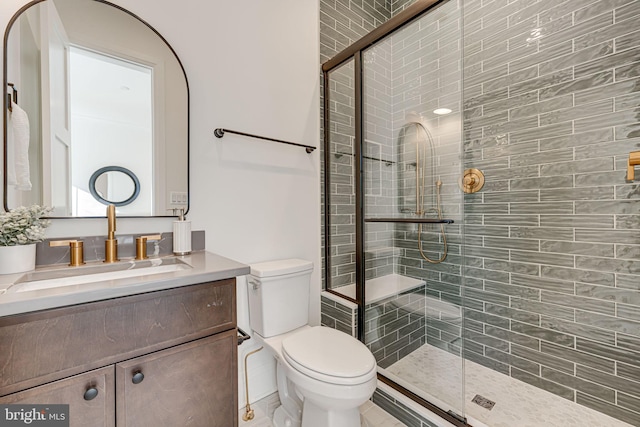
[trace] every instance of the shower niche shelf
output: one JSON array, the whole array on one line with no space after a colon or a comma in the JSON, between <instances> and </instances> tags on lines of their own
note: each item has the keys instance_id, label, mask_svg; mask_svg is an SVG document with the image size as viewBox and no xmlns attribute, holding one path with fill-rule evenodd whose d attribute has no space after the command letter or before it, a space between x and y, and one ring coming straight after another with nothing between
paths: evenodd
<instances>
[{"instance_id":1,"label":"shower niche shelf","mask_svg":"<svg viewBox=\"0 0 640 427\"><path fill-rule=\"evenodd\" d=\"M455 220L449 219L420 218L407 218L401 217L395 218L389 217L379 218L376 217L372 218L365 218L364 222L373 222L396 223L417 223L440 224L453 224Z\"/></svg>"}]
</instances>

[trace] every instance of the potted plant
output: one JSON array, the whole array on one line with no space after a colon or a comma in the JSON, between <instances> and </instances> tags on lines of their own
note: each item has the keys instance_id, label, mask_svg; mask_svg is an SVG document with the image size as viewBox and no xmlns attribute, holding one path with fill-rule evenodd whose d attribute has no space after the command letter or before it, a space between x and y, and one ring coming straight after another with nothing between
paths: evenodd
<instances>
[{"instance_id":1,"label":"potted plant","mask_svg":"<svg viewBox=\"0 0 640 427\"><path fill-rule=\"evenodd\" d=\"M29 207L19 207L0 214L0 274L9 274L33 270L35 266L36 243L42 241L44 237L45 229L50 225L50 221L42 218L52 212L52 208L36 205Z\"/></svg>"}]
</instances>

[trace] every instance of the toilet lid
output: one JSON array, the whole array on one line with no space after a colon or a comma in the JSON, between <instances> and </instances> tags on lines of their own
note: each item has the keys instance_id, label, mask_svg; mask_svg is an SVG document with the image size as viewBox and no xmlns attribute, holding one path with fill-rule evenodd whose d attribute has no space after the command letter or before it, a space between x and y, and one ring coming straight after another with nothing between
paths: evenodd
<instances>
[{"instance_id":1,"label":"toilet lid","mask_svg":"<svg viewBox=\"0 0 640 427\"><path fill-rule=\"evenodd\" d=\"M344 379L361 377L371 373L376 367L376 361L369 349L361 342L347 334L327 327L316 326L305 330L286 338L282 342L282 351L284 356L291 364L314 377L335 377Z\"/></svg>"}]
</instances>

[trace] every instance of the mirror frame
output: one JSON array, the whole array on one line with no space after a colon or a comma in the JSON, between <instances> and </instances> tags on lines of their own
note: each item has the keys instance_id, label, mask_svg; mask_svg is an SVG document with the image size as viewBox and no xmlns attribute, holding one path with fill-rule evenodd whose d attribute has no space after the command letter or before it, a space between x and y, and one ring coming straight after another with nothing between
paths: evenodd
<instances>
[{"instance_id":1,"label":"mirror frame","mask_svg":"<svg viewBox=\"0 0 640 427\"><path fill-rule=\"evenodd\" d=\"M4 109L3 119L3 207L5 212L9 212L8 201L8 112L9 105L8 96L9 95L7 74L8 70L7 59L7 50L10 30L15 22L20 16L24 12L31 7L48 0L32 0L19 9L10 19L5 29L3 41L3 96L2 105ZM105 0L86 0L105 4L126 13L143 24L159 37L166 45L173 54L183 73L186 87L187 111L187 190L187 202L184 214L188 213L190 208L190 108L190 94L189 83L185 69L182 62L173 48L168 42L154 27L134 13L120 6ZM176 217L178 215L150 215L148 216L122 216L124 218ZM93 218L93 217L79 217L47 217L51 219L70 219Z\"/></svg>"},{"instance_id":2,"label":"mirror frame","mask_svg":"<svg viewBox=\"0 0 640 427\"><path fill-rule=\"evenodd\" d=\"M140 192L140 183L135 173L123 167L117 166L108 166L97 169L91 176L89 182L89 190L94 199L106 206L112 204L117 207L120 206L127 206L136 200ZM111 201L104 198L99 194L96 188L96 183L100 176L108 172L120 172L126 175L133 181L134 189L130 196L124 200L120 201Z\"/></svg>"}]
</instances>

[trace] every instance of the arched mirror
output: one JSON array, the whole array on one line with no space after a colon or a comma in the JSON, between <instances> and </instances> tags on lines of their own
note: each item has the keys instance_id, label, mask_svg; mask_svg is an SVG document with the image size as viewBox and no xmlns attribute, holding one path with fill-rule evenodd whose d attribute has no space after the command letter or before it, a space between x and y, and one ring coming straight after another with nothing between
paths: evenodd
<instances>
[{"instance_id":1,"label":"arched mirror","mask_svg":"<svg viewBox=\"0 0 640 427\"><path fill-rule=\"evenodd\" d=\"M189 95L186 75L178 57L162 36L138 17L116 5L100 0L42 0L29 3L15 14L4 33L4 97L5 115L4 138L4 208L9 209L23 205L40 204L54 207L53 217L81 217L104 216L104 208L96 209L96 194L108 201L111 194L118 199L118 216L166 216L173 208L188 207ZM117 165L122 170L106 173L92 181L92 174L111 165ZM109 194L99 192L107 187Z\"/></svg>"}]
</instances>

